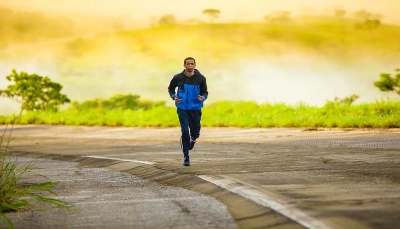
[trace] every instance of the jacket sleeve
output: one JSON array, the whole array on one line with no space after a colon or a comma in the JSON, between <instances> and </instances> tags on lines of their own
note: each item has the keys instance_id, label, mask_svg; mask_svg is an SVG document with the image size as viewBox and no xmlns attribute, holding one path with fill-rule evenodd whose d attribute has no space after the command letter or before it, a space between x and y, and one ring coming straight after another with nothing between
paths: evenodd
<instances>
[{"instance_id":1,"label":"jacket sleeve","mask_svg":"<svg viewBox=\"0 0 400 229\"><path fill-rule=\"evenodd\" d=\"M177 83L176 76L174 76L171 80L169 85L168 87L168 91L170 98L174 99L175 95L176 91L175 93L176 86L177 88Z\"/></svg>"},{"instance_id":2,"label":"jacket sleeve","mask_svg":"<svg viewBox=\"0 0 400 229\"><path fill-rule=\"evenodd\" d=\"M206 78L203 78L205 79L201 82L200 87L200 92L201 96L205 97L204 98L204 100L206 100L208 96L208 91L207 87Z\"/></svg>"}]
</instances>

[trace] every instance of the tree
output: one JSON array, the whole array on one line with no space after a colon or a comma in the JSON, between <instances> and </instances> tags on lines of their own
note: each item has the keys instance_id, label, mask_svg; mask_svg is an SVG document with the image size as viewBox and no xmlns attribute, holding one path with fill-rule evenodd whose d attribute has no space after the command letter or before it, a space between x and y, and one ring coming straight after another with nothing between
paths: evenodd
<instances>
[{"instance_id":1,"label":"tree","mask_svg":"<svg viewBox=\"0 0 400 229\"><path fill-rule=\"evenodd\" d=\"M291 12L287 11L281 11L273 13L270 15L266 15L264 16L264 20L265 20L276 23L286 23L291 21L290 14L291 16Z\"/></svg>"},{"instance_id":2,"label":"tree","mask_svg":"<svg viewBox=\"0 0 400 229\"><path fill-rule=\"evenodd\" d=\"M354 15L357 19L359 19L363 21L363 23L359 24L361 23L356 24L356 28L359 29L374 29L378 27L381 23L382 17L383 19L383 15L379 14L374 14L363 9L355 12Z\"/></svg>"},{"instance_id":3,"label":"tree","mask_svg":"<svg viewBox=\"0 0 400 229\"><path fill-rule=\"evenodd\" d=\"M392 77L391 74L385 73L381 73L380 76L380 80L374 82L374 86L378 88L382 91L393 91L400 95L400 69L395 69L396 74Z\"/></svg>"},{"instance_id":4,"label":"tree","mask_svg":"<svg viewBox=\"0 0 400 229\"><path fill-rule=\"evenodd\" d=\"M149 20L151 28L152 27L154 27L158 25L158 18L155 16L151 16Z\"/></svg>"},{"instance_id":5,"label":"tree","mask_svg":"<svg viewBox=\"0 0 400 229\"><path fill-rule=\"evenodd\" d=\"M167 25L172 25L177 23L176 19L174 15L168 14L169 15L165 15L159 18L158 23L160 26Z\"/></svg>"},{"instance_id":6,"label":"tree","mask_svg":"<svg viewBox=\"0 0 400 229\"><path fill-rule=\"evenodd\" d=\"M359 10L355 12L354 11L354 15L356 18L364 21L365 20L370 19L370 18L372 14L364 9L360 10Z\"/></svg>"},{"instance_id":7,"label":"tree","mask_svg":"<svg viewBox=\"0 0 400 229\"><path fill-rule=\"evenodd\" d=\"M204 9L202 12L203 14L208 16L210 19L210 23L213 23L215 19L219 18L221 12L219 11L221 10L215 9Z\"/></svg>"},{"instance_id":8,"label":"tree","mask_svg":"<svg viewBox=\"0 0 400 229\"><path fill-rule=\"evenodd\" d=\"M31 111L48 110L57 111L59 105L70 102L66 95L61 94L60 92L62 88L60 84L53 82L46 76L42 76L35 74L30 74L23 72L18 73L14 68L11 75L6 76L6 80L15 82L13 84L9 85L6 90L0 90L0 96L7 97L21 103L21 114L24 110Z\"/></svg>"},{"instance_id":9,"label":"tree","mask_svg":"<svg viewBox=\"0 0 400 229\"><path fill-rule=\"evenodd\" d=\"M341 6L337 6L336 8L335 6L334 13L335 17L339 18L343 18L345 16L346 12Z\"/></svg>"}]
</instances>

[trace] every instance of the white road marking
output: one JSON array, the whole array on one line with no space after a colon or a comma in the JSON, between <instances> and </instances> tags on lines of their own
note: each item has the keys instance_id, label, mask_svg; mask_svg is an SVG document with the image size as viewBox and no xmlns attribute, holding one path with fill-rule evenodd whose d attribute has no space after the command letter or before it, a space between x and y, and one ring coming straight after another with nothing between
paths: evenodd
<instances>
[{"instance_id":1,"label":"white road marking","mask_svg":"<svg viewBox=\"0 0 400 229\"><path fill-rule=\"evenodd\" d=\"M250 187L247 187L243 184L224 178L217 176L211 176L201 175L197 177L214 184L227 190L231 192L235 193L260 205L270 208L283 215L302 225L307 228L312 229L331 229L331 227L322 222L317 220L298 209L293 205L289 203L277 200L272 197L258 191ZM101 159L108 159L121 161L130 162L140 163L148 165L154 165L155 163L146 161L142 161L109 157L97 156L81 156L85 157Z\"/></svg>"},{"instance_id":2,"label":"white road marking","mask_svg":"<svg viewBox=\"0 0 400 229\"><path fill-rule=\"evenodd\" d=\"M243 184L230 180L226 178L222 178L217 176L212 176L200 175L198 177L225 189L231 192L235 193L256 203L266 207L270 208L283 215L302 225L307 228L312 229L330 229L331 227L322 222L317 220L298 209L294 205L281 201L281 202L266 194L260 192L250 187L247 187Z\"/></svg>"},{"instance_id":3,"label":"white road marking","mask_svg":"<svg viewBox=\"0 0 400 229\"><path fill-rule=\"evenodd\" d=\"M102 159L106 159L122 161L129 162L141 163L142 164L153 165L156 163L146 161L142 161L126 159L116 158L111 157L95 156L81 156L84 157L93 158Z\"/></svg>"}]
</instances>

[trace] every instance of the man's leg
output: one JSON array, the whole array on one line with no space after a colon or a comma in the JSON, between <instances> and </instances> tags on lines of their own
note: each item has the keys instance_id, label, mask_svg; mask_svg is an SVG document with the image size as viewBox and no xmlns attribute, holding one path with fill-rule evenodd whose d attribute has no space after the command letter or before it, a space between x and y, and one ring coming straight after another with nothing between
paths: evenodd
<instances>
[{"instance_id":1,"label":"man's leg","mask_svg":"<svg viewBox=\"0 0 400 229\"><path fill-rule=\"evenodd\" d=\"M190 159L189 154L190 142L189 123L189 118L188 111L183 110L181 109L177 109L177 112L181 128L181 134L182 132L180 143L181 141L181 146L184 156L184 165L190 165Z\"/></svg>"},{"instance_id":2,"label":"man's leg","mask_svg":"<svg viewBox=\"0 0 400 229\"><path fill-rule=\"evenodd\" d=\"M200 134L201 125L201 121L202 111L200 110L189 111L189 118L190 136L190 148L188 149L192 150L196 142L197 138L199 138Z\"/></svg>"}]
</instances>

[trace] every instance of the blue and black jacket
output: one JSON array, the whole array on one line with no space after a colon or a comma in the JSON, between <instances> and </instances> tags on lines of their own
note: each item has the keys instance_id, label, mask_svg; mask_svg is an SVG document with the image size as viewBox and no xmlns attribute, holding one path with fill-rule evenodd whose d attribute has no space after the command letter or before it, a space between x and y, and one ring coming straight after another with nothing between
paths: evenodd
<instances>
[{"instance_id":1,"label":"blue and black jacket","mask_svg":"<svg viewBox=\"0 0 400 229\"><path fill-rule=\"evenodd\" d=\"M169 95L173 100L176 95L180 99L182 99L182 102L176 103L176 107L185 110L199 110L203 107L203 103L197 99L198 95L203 96L204 101L207 99L208 95L206 79L197 69L194 69L194 74L190 77L186 76L185 71L182 71L181 73L174 75L169 85L168 89Z\"/></svg>"}]
</instances>

